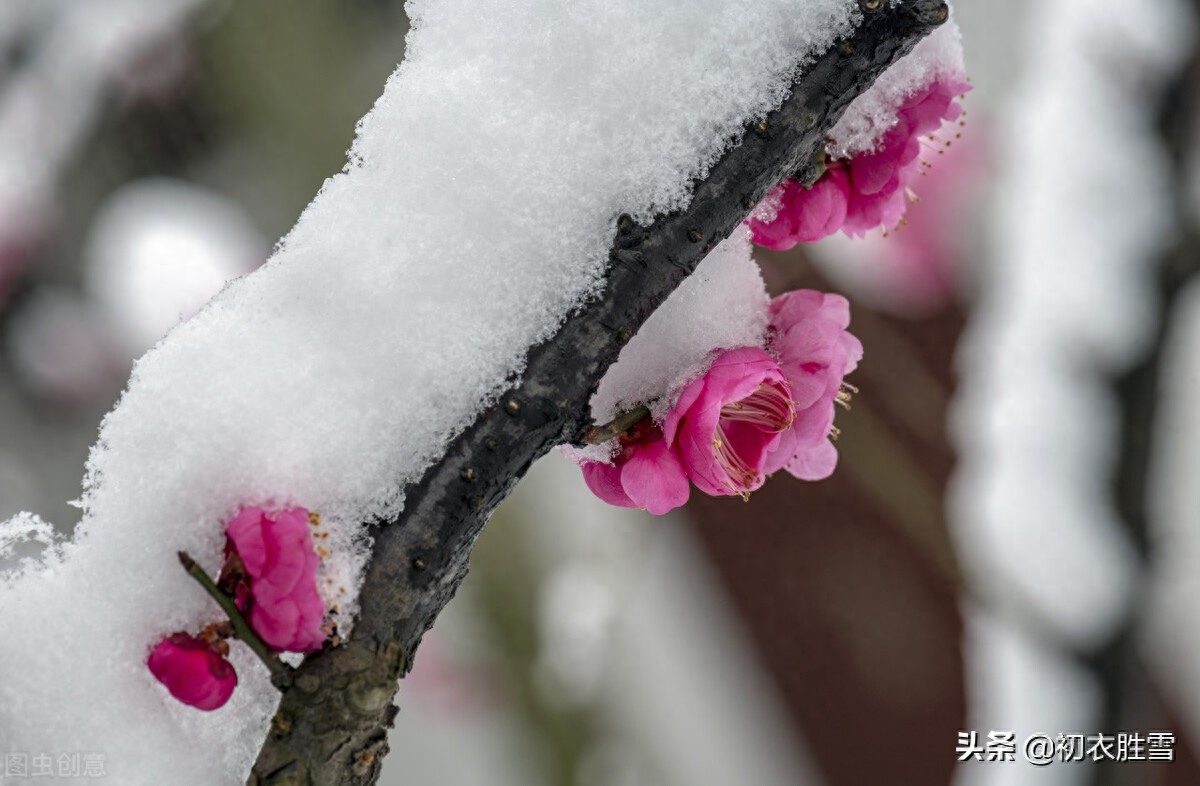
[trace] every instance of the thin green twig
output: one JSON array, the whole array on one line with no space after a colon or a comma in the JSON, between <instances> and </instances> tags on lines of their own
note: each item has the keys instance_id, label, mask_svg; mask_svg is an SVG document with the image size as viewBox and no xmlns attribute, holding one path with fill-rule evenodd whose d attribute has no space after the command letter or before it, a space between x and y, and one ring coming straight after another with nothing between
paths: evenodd
<instances>
[{"instance_id":1,"label":"thin green twig","mask_svg":"<svg viewBox=\"0 0 1200 786\"><path fill-rule=\"evenodd\" d=\"M601 425L594 425L588 428L584 435L583 443L589 445L601 444L621 434L651 415L648 406L642 405L628 412L622 413L608 423Z\"/></svg>"},{"instance_id":2,"label":"thin green twig","mask_svg":"<svg viewBox=\"0 0 1200 786\"><path fill-rule=\"evenodd\" d=\"M199 583L204 589L218 604L226 614L233 629L235 637L244 642L258 657L270 671L273 685L281 689L290 683L292 669L282 662L275 653L254 631L243 616L232 598L220 589L199 564L185 552L179 551L178 556L181 563L189 575Z\"/></svg>"}]
</instances>

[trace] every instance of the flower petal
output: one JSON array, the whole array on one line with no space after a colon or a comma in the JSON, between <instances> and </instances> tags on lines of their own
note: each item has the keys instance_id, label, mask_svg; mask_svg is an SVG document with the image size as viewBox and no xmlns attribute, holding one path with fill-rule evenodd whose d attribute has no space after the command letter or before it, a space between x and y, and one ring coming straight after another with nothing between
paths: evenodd
<instances>
[{"instance_id":1,"label":"flower petal","mask_svg":"<svg viewBox=\"0 0 1200 786\"><path fill-rule=\"evenodd\" d=\"M623 489L636 506L644 508L653 515L661 515L687 502L690 490L682 462L678 455L665 441L661 440L643 444L620 470Z\"/></svg>"},{"instance_id":2,"label":"flower petal","mask_svg":"<svg viewBox=\"0 0 1200 786\"><path fill-rule=\"evenodd\" d=\"M828 439L823 439L811 448L795 454L786 467L788 472L799 479L812 481L825 479L831 475L837 464L837 451Z\"/></svg>"},{"instance_id":3,"label":"flower petal","mask_svg":"<svg viewBox=\"0 0 1200 786\"><path fill-rule=\"evenodd\" d=\"M613 465L600 462L589 461L581 463L580 467L586 484L593 494L602 500L610 504L622 507L638 507L625 492L621 482L621 469Z\"/></svg>"}]
</instances>

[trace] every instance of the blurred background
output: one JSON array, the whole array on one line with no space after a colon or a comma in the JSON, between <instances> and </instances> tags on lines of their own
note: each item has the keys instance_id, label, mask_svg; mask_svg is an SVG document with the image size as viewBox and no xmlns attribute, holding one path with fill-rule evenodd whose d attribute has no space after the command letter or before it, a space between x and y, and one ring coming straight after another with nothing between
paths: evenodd
<instances>
[{"instance_id":1,"label":"blurred background","mask_svg":"<svg viewBox=\"0 0 1200 786\"><path fill-rule=\"evenodd\" d=\"M807 484L779 475L747 502L696 495L684 510L663 518L607 507L589 495L573 465L557 453L540 462L486 527L462 591L426 638L402 691L384 782L545 786L1197 785L1200 776L1200 434L1200 295L1192 281L1200 263L1197 97L1200 93L1197 0L957 0L972 84L965 123L928 146L930 168L902 230L759 256L773 292L808 286L846 293L854 301L852 330L867 347L852 411L839 414L841 467L829 481ZM355 128L401 56L408 20L397 0L1 0L0 5L0 520L22 510L72 523L87 451L137 357L232 279L257 267L328 176L341 168ZM1082 761L1024 764L1026 739L1083 734ZM1014 736L1016 762L1002 760L1006 732Z\"/></svg>"}]
</instances>

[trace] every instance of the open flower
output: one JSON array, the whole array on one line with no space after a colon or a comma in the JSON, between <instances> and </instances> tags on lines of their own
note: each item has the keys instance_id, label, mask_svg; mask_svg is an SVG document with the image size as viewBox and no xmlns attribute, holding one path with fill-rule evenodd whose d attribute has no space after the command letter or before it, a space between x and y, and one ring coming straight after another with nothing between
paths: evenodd
<instances>
[{"instance_id":1,"label":"open flower","mask_svg":"<svg viewBox=\"0 0 1200 786\"><path fill-rule=\"evenodd\" d=\"M818 480L829 476L836 465L837 454L829 438L837 433L833 426L835 404L846 405L854 388L844 383L844 376L854 370L863 353L861 342L846 330L850 322L849 304L842 296L809 290L797 290L777 297L771 302L770 345L788 382L795 414L793 424L781 437L780 452L788 454L782 465L794 476L807 480Z\"/></svg>"},{"instance_id":2,"label":"open flower","mask_svg":"<svg viewBox=\"0 0 1200 786\"><path fill-rule=\"evenodd\" d=\"M621 450L610 464L588 461L582 463L581 468L585 481L592 492L601 499L611 504L624 507L645 508L650 514L659 515L686 503L690 490L681 460L675 450L664 438L662 430L648 417L618 437Z\"/></svg>"},{"instance_id":3,"label":"open flower","mask_svg":"<svg viewBox=\"0 0 1200 786\"><path fill-rule=\"evenodd\" d=\"M278 651L306 652L320 649L327 635L322 626L326 607L317 589L316 577L320 562L309 529L309 513L303 508L292 508L271 516L258 507L249 507L240 511L227 527L226 564L222 572L221 585L231 589L239 608L248 614L248 621L266 644Z\"/></svg>"},{"instance_id":4,"label":"open flower","mask_svg":"<svg viewBox=\"0 0 1200 786\"><path fill-rule=\"evenodd\" d=\"M761 486L767 475L781 467L788 457L778 453L783 433L792 427L795 414L791 394L784 371L767 352L757 347L745 347L721 352L704 375L686 385L664 423L664 437L676 446L688 476L701 491L711 495L745 495Z\"/></svg>"},{"instance_id":5,"label":"open flower","mask_svg":"<svg viewBox=\"0 0 1200 786\"><path fill-rule=\"evenodd\" d=\"M205 711L215 710L227 702L237 684L237 675L232 665L226 660L222 642L210 642L183 632L177 632L159 642L150 653L147 664L151 672L168 690L179 701Z\"/></svg>"}]
</instances>

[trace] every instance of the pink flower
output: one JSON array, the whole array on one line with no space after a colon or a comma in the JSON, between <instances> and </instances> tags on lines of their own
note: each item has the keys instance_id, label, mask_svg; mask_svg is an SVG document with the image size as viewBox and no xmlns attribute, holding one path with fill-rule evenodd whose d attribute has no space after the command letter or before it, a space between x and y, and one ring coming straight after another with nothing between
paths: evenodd
<instances>
[{"instance_id":1,"label":"pink flower","mask_svg":"<svg viewBox=\"0 0 1200 786\"><path fill-rule=\"evenodd\" d=\"M322 628L325 606L317 590L316 579L319 563L309 528L309 514L304 508L291 508L271 517L258 507L248 507L240 511L227 527L226 565L222 572L222 587L234 583L233 593L241 610L249 609L249 623L268 645L279 651L305 652L320 649L327 635Z\"/></svg>"},{"instance_id":2,"label":"pink flower","mask_svg":"<svg viewBox=\"0 0 1200 786\"><path fill-rule=\"evenodd\" d=\"M920 136L939 130L943 122L957 120L962 113L962 108L955 100L971 90L971 86L962 76L951 74L940 74L923 90L919 90L904 101L900 109L900 114L909 123L911 135Z\"/></svg>"},{"instance_id":3,"label":"pink flower","mask_svg":"<svg viewBox=\"0 0 1200 786\"><path fill-rule=\"evenodd\" d=\"M837 168L829 171L808 189L790 178L776 188L771 196L779 201L779 212L770 223L756 219L749 220L753 243L775 250L788 250L798 243L815 242L839 230L845 221L849 196L849 178L844 169Z\"/></svg>"},{"instance_id":4,"label":"pink flower","mask_svg":"<svg viewBox=\"0 0 1200 786\"><path fill-rule=\"evenodd\" d=\"M644 508L653 515L660 515L685 503L690 491L682 463L674 448L665 441L662 431L647 418L619 437L621 450L611 464L590 461L582 463L581 468L585 481L592 492L601 499L611 504L624 507Z\"/></svg>"},{"instance_id":5,"label":"pink flower","mask_svg":"<svg viewBox=\"0 0 1200 786\"><path fill-rule=\"evenodd\" d=\"M683 390L664 422L664 438L676 445L688 476L701 491L711 495L745 495L761 486L767 475L781 467L788 457L778 453L783 433L792 427L794 416L793 402L785 374L767 352L756 346L724 351L718 356L704 376L689 383Z\"/></svg>"},{"instance_id":6,"label":"pink flower","mask_svg":"<svg viewBox=\"0 0 1200 786\"><path fill-rule=\"evenodd\" d=\"M855 368L863 353L861 342L846 331L850 319L848 303L844 297L807 290L799 290L776 297L771 304L771 346L788 381L795 416L790 428L783 434L777 450L786 455L783 465L792 475L807 480L818 480L829 476L836 465L837 453L828 437L833 433L834 402L846 403L853 388L843 382L843 377Z\"/></svg>"},{"instance_id":7,"label":"pink flower","mask_svg":"<svg viewBox=\"0 0 1200 786\"><path fill-rule=\"evenodd\" d=\"M932 82L906 99L897 110L897 123L886 132L873 151L858 154L847 161L827 160L825 172L809 190L789 179L772 193L780 202L779 212L771 222L750 219L753 242L769 248L784 251L799 242L813 242L841 230L851 236L861 236L879 226L894 227L905 214L908 189L915 179L920 165L921 137L936 131L944 121L957 120L962 109L954 100L971 88L962 78L952 75L938 75Z\"/></svg>"},{"instance_id":8,"label":"pink flower","mask_svg":"<svg viewBox=\"0 0 1200 786\"><path fill-rule=\"evenodd\" d=\"M233 667L215 645L183 632L177 632L159 642L152 651L147 661L150 671L168 690L179 701L205 711L215 710L227 702L237 684L237 676Z\"/></svg>"},{"instance_id":9,"label":"pink flower","mask_svg":"<svg viewBox=\"0 0 1200 786\"><path fill-rule=\"evenodd\" d=\"M907 209L906 196L916 178L920 165L921 137L939 130L943 122L957 120L963 110L954 100L970 89L970 85L957 76L939 74L932 82L906 99L898 109L896 125L889 129L874 151L856 156L849 161L851 193L843 230L847 235L860 236L879 226L892 227L898 224Z\"/></svg>"}]
</instances>

